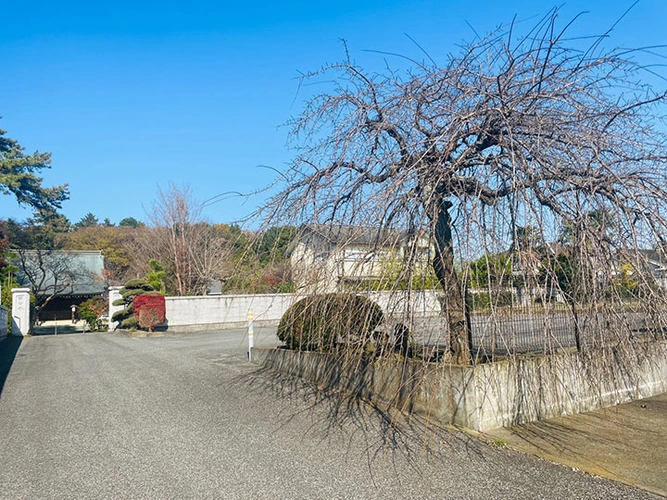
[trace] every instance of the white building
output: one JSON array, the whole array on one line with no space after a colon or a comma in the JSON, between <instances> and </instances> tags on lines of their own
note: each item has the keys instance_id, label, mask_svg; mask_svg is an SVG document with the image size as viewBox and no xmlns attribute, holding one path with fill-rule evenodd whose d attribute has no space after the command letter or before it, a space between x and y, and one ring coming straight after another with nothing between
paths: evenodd
<instances>
[{"instance_id":1,"label":"white building","mask_svg":"<svg viewBox=\"0 0 667 500\"><path fill-rule=\"evenodd\" d=\"M342 225L317 225L312 224L302 226L288 251L292 265L293 277L298 292L307 293L323 293L363 287L364 283L375 282L385 279L391 274L392 268L412 256L419 265L430 265L431 251L426 238L418 238L403 231Z\"/></svg>"}]
</instances>

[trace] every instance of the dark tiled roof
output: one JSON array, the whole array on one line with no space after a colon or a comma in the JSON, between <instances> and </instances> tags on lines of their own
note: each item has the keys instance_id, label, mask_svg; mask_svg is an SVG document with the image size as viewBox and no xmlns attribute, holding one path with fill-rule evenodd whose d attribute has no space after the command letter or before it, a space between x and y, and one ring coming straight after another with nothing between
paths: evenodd
<instances>
[{"instance_id":1,"label":"dark tiled roof","mask_svg":"<svg viewBox=\"0 0 667 500\"><path fill-rule=\"evenodd\" d=\"M19 268L17 279L20 285L26 287L30 286L29 274L36 276L39 281L44 274L45 279L41 288L51 295L56 285L56 276L59 284L67 283L66 287L58 295L98 295L104 292L105 287L102 275L104 267L104 258L101 251L63 251L53 250L49 251L25 250L17 250L24 257L14 262ZM24 268L21 259L26 263Z\"/></svg>"}]
</instances>

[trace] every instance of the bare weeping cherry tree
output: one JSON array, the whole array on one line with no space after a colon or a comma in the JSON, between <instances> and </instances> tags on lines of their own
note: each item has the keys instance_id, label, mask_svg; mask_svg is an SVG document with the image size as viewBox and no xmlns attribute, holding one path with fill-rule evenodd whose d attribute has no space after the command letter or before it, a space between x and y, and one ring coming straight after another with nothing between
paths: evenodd
<instances>
[{"instance_id":1,"label":"bare weeping cherry tree","mask_svg":"<svg viewBox=\"0 0 667 500\"><path fill-rule=\"evenodd\" d=\"M455 361L470 363L470 327L466 321L465 274L459 264L489 244L517 240L517 228L528 227L546 238L561 226L577 227L577 249L588 258L595 252L611 251L582 214L601 209L613 215L616 248L661 242L665 234L667 140L659 125L666 94L640 82L647 68L633 59L643 51L605 48L607 36L570 39L573 21L562 26L554 9L521 37L515 22L467 45L442 63L412 61L410 71L366 72L350 58L304 76L305 81L318 83L326 89L310 99L290 125L298 154L284 177L285 185L266 207L271 221L362 224L428 234L434 248L432 265L445 297L443 308Z\"/></svg>"}]
</instances>

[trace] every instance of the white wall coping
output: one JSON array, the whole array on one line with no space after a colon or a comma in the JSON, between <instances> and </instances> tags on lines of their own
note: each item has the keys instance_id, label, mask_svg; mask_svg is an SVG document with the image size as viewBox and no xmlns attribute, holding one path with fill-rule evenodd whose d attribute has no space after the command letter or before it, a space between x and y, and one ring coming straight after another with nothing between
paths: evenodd
<instances>
[{"instance_id":1,"label":"white wall coping","mask_svg":"<svg viewBox=\"0 0 667 500\"><path fill-rule=\"evenodd\" d=\"M177 301L182 300L187 300L198 299L196 300L207 299L212 300L214 299L219 300L224 298L233 299L252 298L256 298L261 299L267 297L285 297L296 296L292 293L277 293L275 294L227 294L213 295L191 296L166 296L164 300L173 300Z\"/></svg>"}]
</instances>

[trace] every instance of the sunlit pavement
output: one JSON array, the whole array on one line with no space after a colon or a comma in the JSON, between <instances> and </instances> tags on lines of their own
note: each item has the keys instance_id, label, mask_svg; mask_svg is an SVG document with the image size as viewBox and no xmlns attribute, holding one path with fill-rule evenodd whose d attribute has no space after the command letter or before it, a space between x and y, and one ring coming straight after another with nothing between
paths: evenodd
<instances>
[{"instance_id":1,"label":"sunlit pavement","mask_svg":"<svg viewBox=\"0 0 667 500\"><path fill-rule=\"evenodd\" d=\"M247 338L245 330L138 338L105 333L39 336L0 342L0 366L6 374L0 400L0 498L22 499L77 498L222 498L229 499L342 498L377 499L396 498L508 498L601 498L655 498L649 493L612 481L592 476L487 443L463 433L438 427L432 422L402 421L394 424L376 408L288 380L247 362ZM276 344L275 329L255 328L256 346Z\"/></svg>"},{"instance_id":2,"label":"sunlit pavement","mask_svg":"<svg viewBox=\"0 0 667 500\"><path fill-rule=\"evenodd\" d=\"M556 418L506 429L496 430L488 433L492 441L505 443L512 448L592 473L622 481L662 495L667 497L667 393L657 396L587 413Z\"/></svg>"}]
</instances>

